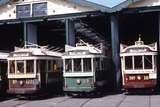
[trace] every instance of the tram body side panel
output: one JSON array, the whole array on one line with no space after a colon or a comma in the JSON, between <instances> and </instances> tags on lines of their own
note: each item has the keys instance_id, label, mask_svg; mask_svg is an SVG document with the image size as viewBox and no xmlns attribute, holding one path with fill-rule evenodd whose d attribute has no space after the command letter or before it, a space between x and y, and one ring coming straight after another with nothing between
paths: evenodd
<instances>
[{"instance_id":1,"label":"tram body side panel","mask_svg":"<svg viewBox=\"0 0 160 107\"><path fill-rule=\"evenodd\" d=\"M124 77L125 80L123 81L125 82L124 87L126 89L133 89L142 88L146 88L151 89L155 87L157 82L156 78L149 79L149 74L125 74Z\"/></svg>"},{"instance_id":2,"label":"tram body side panel","mask_svg":"<svg viewBox=\"0 0 160 107\"><path fill-rule=\"evenodd\" d=\"M94 80L93 76L88 76L86 77L65 77L65 82L64 91L73 92L89 92L93 91L95 87L94 86Z\"/></svg>"},{"instance_id":3,"label":"tram body side panel","mask_svg":"<svg viewBox=\"0 0 160 107\"><path fill-rule=\"evenodd\" d=\"M94 62L93 67L93 72L88 73L84 72L80 74L74 75L74 73L70 72L72 73L66 73L69 75L64 75L65 80L64 91L77 92L89 92L99 89L105 90L104 87L106 88L106 87L110 85L109 82L110 77L108 76L109 72L111 72L111 66L108 65L112 63L111 62L109 59L104 59L108 61L103 61L97 60L98 63L94 63L96 62L95 58L93 61Z\"/></svg>"},{"instance_id":4,"label":"tram body side panel","mask_svg":"<svg viewBox=\"0 0 160 107\"><path fill-rule=\"evenodd\" d=\"M125 56L121 57L121 65L122 75L123 81L122 79L123 84L123 88L127 90L128 89L154 89L156 87L157 81L157 74L156 59L156 55L141 55L137 56L139 55L135 56L130 56L128 57L132 57L130 62L132 62L132 64L128 65L132 68L128 69L126 68L129 63L129 62L126 61ZM135 60L137 57L143 57L140 59L143 59L141 64L139 64L139 61ZM145 61L148 61L151 62L147 64ZM149 58L150 56L150 61L149 59L145 60L145 58ZM139 67L141 68L138 68Z\"/></svg>"},{"instance_id":5,"label":"tram body side panel","mask_svg":"<svg viewBox=\"0 0 160 107\"><path fill-rule=\"evenodd\" d=\"M49 68L47 61L49 60L37 60L34 69L35 69L34 73L29 75L30 74L26 74L20 75L22 74L16 75L18 74L11 76L13 75L9 76L9 88L8 92L10 93L17 94L29 94L36 93L40 91L43 91L48 89L52 90L55 84L59 84L61 82L62 85L62 72L60 68L56 67L57 68L57 72L52 72L54 71L49 72L48 70L48 66ZM51 64L50 66L52 66ZM59 66L61 66L60 64Z\"/></svg>"}]
</instances>

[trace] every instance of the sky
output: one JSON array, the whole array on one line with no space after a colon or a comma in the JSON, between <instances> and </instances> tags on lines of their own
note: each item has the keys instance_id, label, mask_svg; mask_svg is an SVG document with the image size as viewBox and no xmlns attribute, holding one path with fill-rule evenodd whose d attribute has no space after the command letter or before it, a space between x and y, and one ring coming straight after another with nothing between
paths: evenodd
<instances>
[{"instance_id":1,"label":"sky","mask_svg":"<svg viewBox=\"0 0 160 107\"><path fill-rule=\"evenodd\" d=\"M111 7L111 8L127 0L85 0L88 1L93 2L104 6Z\"/></svg>"}]
</instances>

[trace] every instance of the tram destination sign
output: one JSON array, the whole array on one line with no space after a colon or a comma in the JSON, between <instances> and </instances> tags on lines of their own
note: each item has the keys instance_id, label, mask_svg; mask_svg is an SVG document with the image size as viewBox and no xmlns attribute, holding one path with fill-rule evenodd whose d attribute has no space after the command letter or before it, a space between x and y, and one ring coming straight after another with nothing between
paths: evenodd
<instances>
[{"instance_id":1,"label":"tram destination sign","mask_svg":"<svg viewBox=\"0 0 160 107\"><path fill-rule=\"evenodd\" d=\"M25 57L30 56L30 53L12 53L12 55L10 56L17 57Z\"/></svg>"},{"instance_id":2,"label":"tram destination sign","mask_svg":"<svg viewBox=\"0 0 160 107\"><path fill-rule=\"evenodd\" d=\"M136 48L129 49L129 52L134 53L147 52L149 50L146 48L140 48L142 47L138 48L140 47Z\"/></svg>"},{"instance_id":3,"label":"tram destination sign","mask_svg":"<svg viewBox=\"0 0 160 107\"><path fill-rule=\"evenodd\" d=\"M86 51L73 51L68 53L70 54L68 55L85 55L89 53Z\"/></svg>"}]
</instances>

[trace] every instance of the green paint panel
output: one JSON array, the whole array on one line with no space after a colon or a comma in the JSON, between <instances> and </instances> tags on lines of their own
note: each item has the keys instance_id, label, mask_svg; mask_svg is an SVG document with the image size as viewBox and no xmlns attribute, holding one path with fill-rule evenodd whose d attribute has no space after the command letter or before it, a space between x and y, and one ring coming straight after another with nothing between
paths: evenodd
<instances>
[{"instance_id":1,"label":"green paint panel","mask_svg":"<svg viewBox=\"0 0 160 107\"><path fill-rule=\"evenodd\" d=\"M82 92L89 92L94 90L95 89L93 81L93 77L68 77L66 78L65 79L65 85L64 90L67 91Z\"/></svg>"}]
</instances>

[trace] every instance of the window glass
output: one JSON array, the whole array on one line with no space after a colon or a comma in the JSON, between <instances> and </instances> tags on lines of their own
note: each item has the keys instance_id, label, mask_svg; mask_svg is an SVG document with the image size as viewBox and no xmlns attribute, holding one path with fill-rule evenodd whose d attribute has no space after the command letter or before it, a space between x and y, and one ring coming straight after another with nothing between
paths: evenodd
<instances>
[{"instance_id":1,"label":"window glass","mask_svg":"<svg viewBox=\"0 0 160 107\"><path fill-rule=\"evenodd\" d=\"M16 8L16 17L19 18L23 18L30 17L30 8L31 8L30 4L25 4L27 5L17 5Z\"/></svg>"},{"instance_id":2,"label":"window glass","mask_svg":"<svg viewBox=\"0 0 160 107\"><path fill-rule=\"evenodd\" d=\"M145 55L144 58L144 68L147 69L152 69L152 56L150 55Z\"/></svg>"},{"instance_id":3,"label":"window glass","mask_svg":"<svg viewBox=\"0 0 160 107\"><path fill-rule=\"evenodd\" d=\"M91 72L91 58L84 58L83 60L84 72Z\"/></svg>"},{"instance_id":4,"label":"window glass","mask_svg":"<svg viewBox=\"0 0 160 107\"><path fill-rule=\"evenodd\" d=\"M65 62L65 71L68 72L72 72L72 59L66 59Z\"/></svg>"},{"instance_id":5,"label":"window glass","mask_svg":"<svg viewBox=\"0 0 160 107\"><path fill-rule=\"evenodd\" d=\"M143 65L142 56L134 56L134 59L135 69L142 69L143 67Z\"/></svg>"},{"instance_id":6,"label":"window glass","mask_svg":"<svg viewBox=\"0 0 160 107\"><path fill-rule=\"evenodd\" d=\"M27 66L26 73L34 73L34 61L32 60L27 60L26 63L26 68Z\"/></svg>"},{"instance_id":7,"label":"window glass","mask_svg":"<svg viewBox=\"0 0 160 107\"><path fill-rule=\"evenodd\" d=\"M125 69L128 70L126 69L130 70L128 69L133 69L132 56L125 56Z\"/></svg>"},{"instance_id":8,"label":"window glass","mask_svg":"<svg viewBox=\"0 0 160 107\"><path fill-rule=\"evenodd\" d=\"M10 66L9 64L10 68L9 72L11 73L15 73L15 60L14 62L13 60L9 62Z\"/></svg>"},{"instance_id":9,"label":"window glass","mask_svg":"<svg viewBox=\"0 0 160 107\"><path fill-rule=\"evenodd\" d=\"M45 2L41 3L34 3L32 6L33 12L33 16L43 16L47 15L47 3Z\"/></svg>"},{"instance_id":10,"label":"window glass","mask_svg":"<svg viewBox=\"0 0 160 107\"><path fill-rule=\"evenodd\" d=\"M24 73L24 61L17 61L17 73Z\"/></svg>"},{"instance_id":11,"label":"window glass","mask_svg":"<svg viewBox=\"0 0 160 107\"><path fill-rule=\"evenodd\" d=\"M81 72L82 71L81 68L81 59L80 58L78 59L73 59L74 65L74 72Z\"/></svg>"}]
</instances>

